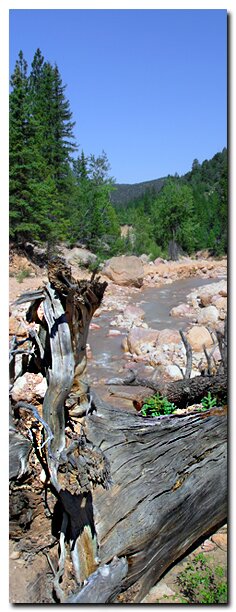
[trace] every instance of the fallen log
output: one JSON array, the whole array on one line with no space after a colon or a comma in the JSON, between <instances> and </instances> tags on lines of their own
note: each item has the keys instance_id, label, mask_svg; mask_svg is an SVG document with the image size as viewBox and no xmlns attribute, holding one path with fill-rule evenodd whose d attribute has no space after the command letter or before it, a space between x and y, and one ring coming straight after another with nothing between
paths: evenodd
<instances>
[{"instance_id":1,"label":"fallen log","mask_svg":"<svg viewBox=\"0 0 236 612\"><path fill-rule=\"evenodd\" d=\"M225 403L227 394L227 375L225 372L214 376L197 376L191 379L185 379L172 382L164 382L160 380L155 380L147 378L142 378L134 373L127 378L123 379L112 379L108 381L109 385L117 385L128 385L137 387L139 386L151 389L153 393L158 393L175 404L177 408L184 408L193 403L200 402L203 397L209 392L214 396L216 396ZM140 402L137 400L137 409Z\"/></svg>"},{"instance_id":2,"label":"fallen log","mask_svg":"<svg viewBox=\"0 0 236 612\"><path fill-rule=\"evenodd\" d=\"M101 448L109 461L113 486L107 491L96 489L93 493L93 509L101 563L108 563L115 554L119 557L127 556L128 574L121 584L121 591L127 591L134 588L133 601L139 602L165 571L172 564L200 538L211 532L226 520L227 512L227 409L212 409L202 413L180 417L173 415L147 419L135 414L125 413L106 404L98 397L94 395L94 402L98 411L87 417L85 431L87 437Z\"/></svg>"}]
</instances>

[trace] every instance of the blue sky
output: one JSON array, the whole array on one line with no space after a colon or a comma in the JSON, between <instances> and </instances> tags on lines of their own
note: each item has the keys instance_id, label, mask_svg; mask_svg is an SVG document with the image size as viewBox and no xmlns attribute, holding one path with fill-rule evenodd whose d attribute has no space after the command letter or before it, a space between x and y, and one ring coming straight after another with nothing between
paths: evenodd
<instances>
[{"instance_id":1,"label":"blue sky","mask_svg":"<svg viewBox=\"0 0 236 612\"><path fill-rule=\"evenodd\" d=\"M104 149L111 165L111 174L118 183L131 183L154 179L177 172L181 175L191 169L193 159L197 158L200 162L211 157L227 145L227 15L226 10L93 10L35 10L10 10L10 73L21 48L30 67L35 52L38 46L46 60L58 65L76 125L74 131L80 150L97 155Z\"/></svg>"}]
</instances>

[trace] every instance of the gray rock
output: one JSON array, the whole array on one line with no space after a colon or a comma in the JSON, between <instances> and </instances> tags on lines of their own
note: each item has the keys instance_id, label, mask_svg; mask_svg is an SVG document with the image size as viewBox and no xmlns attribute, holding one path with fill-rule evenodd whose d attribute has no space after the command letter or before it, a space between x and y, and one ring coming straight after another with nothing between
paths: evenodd
<instances>
[{"instance_id":1,"label":"gray rock","mask_svg":"<svg viewBox=\"0 0 236 612\"><path fill-rule=\"evenodd\" d=\"M93 253L87 249L84 248L74 247L67 253L65 257L66 261L69 265L82 265L87 266L91 263L95 263L97 260L97 256Z\"/></svg>"}]
</instances>

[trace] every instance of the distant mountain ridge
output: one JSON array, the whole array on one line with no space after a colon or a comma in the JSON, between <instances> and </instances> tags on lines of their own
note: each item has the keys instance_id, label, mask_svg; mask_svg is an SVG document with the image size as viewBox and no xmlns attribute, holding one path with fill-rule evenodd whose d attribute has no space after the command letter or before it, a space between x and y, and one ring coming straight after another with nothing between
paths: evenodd
<instances>
[{"instance_id":1,"label":"distant mountain ridge","mask_svg":"<svg viewBox=\"0 0 236 612\"><path fill-rule=\"evenodd\" d=\"M205 160L200 164L197 159L193 160L192 169L188 172L180 176L177 173L175 176L169 175L168 176L143 182L131 184L114 184L115 190L110 193L110 197L111 203L116 207L122 207L133 201L138 200L144 196L145 192L151 192L158 193L162 188L165 182L169 178L178 178L182 181L189 183L192 183L192 178L198 174L198 179L201 177L202 182L209 182L213 187L218 178L217 173L219 174L225 164L227 164L227 149L225 146L222 151L217 153L209 160Z\"/></svg>"},{"instance_id":2,"label":"distant mountain ridge","mask_svg":"<svg viewBox=\"0 0 236 612\"><path fill-rule=\"evenodd\" d=\"M146 191L153 191L158 193L162 188L167 177L156 179L139 183L131 184L115 184L115 190L111 192L110 197L112 204L117 205L124 205L131 201L139 198L143 196Z\"/></svg>"}]
</instances>

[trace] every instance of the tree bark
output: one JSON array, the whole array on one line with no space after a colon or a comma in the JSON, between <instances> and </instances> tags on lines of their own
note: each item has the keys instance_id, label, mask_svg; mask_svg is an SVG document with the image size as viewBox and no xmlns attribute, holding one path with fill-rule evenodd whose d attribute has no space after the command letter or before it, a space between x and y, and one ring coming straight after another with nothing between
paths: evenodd
<instances>
[{"instance_id":1,"label":"tree bark","mask_svg":"<svg viewBox=\"0 0 236 612\"><path fill-rule=\"evenodd\" d=\"M191 379L185 379L172 382L164 382L147 378L142 378L134 374L124 379L111 379L109 382L111 393L118 397L124 397L120 385L130 385L130 388L135 387L135 392L133 398L134 404L137 410L141 409L142 403L141 397L138 387L144 387L149 392L149 396L155 393L158 393L175 404L177 408L184 408L194 403L198 403L209 391L213 396L217 396L220 402L226 403L227 389L227 372L213 376L197 376ZM115 391L118 384L119 386L119 391Z\"/></svg>"},{"instance_id":2,"label":"tree bark","mask_svg":"<svg viewBox=\"0 0 236 612\"><path fill-rule=\"evenodd\" d=\"M108 563L115 554L119 557L126 556L128 561L128 575L122 582L121 591L134 587L135 594L134 601L139 602L169 566L188 550L196 541L225 521L227 514L227 418L226 409L212 409L204 413L179 417L173 415L148 419L113 408L103 402L97 396L93 398L98 411L87 417L85 431L88 438L102 449L110 463L112 486L107 492L97 488L93 494L93 508L101 563Z\"/></svg>"}]
</instances>

